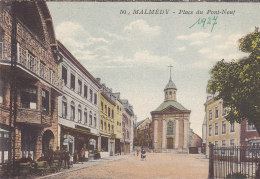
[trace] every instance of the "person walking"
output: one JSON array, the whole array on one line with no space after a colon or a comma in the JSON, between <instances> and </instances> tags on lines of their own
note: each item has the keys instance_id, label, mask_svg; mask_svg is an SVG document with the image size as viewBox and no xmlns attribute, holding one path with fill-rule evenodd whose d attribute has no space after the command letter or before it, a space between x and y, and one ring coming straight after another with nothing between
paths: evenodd
<instances>
[{"instance_id":1,"label":"person walking","mask_svg":"<svg viewBox=\"0 0 260 179\"><path fill-rule=\"evenodd\" d=\"M54 151L55 158L54 156L55 160L58 160L58 166L60 170L62 164L62 160L61 151L60 151L58 146L57 145L55 152Z\"/></svg>"},{"instance_id":2,"label":"person walking","mask_svg":"<svg viewBox=\"0 0 260 179\"><path fill-rule=\"evenodd\" d=\"M141 158L142 160L146 159L146 152L143 147L141 153Z\"/></svg>"}]
</instances>

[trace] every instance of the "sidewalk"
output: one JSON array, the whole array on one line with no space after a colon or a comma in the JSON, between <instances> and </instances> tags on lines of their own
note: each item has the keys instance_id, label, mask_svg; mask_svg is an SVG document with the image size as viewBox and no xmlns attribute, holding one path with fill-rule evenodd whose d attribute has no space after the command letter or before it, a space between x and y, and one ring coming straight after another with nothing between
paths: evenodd
<instances>
[{"instance_id":1,"label":"sidewalk","mask_svg":"<svg viewBox=\"0 0 260 179\"><path fill-rule=\"evenodd\" d=\"M74 166L68 169L63 169L59 172L44 176L40 177L37 177L37 179L43 179L56 176L57 175L58 175L71 172L74 171L80 170L81 169L86 168L100 164L113 161L124 159L128 158L129 155L133 155L131 154L127 155L124 155L112 156L104 158L103 158L96 160L89 160L91 161L75 164L72 165Z\"/></svg>"}]
</instances>

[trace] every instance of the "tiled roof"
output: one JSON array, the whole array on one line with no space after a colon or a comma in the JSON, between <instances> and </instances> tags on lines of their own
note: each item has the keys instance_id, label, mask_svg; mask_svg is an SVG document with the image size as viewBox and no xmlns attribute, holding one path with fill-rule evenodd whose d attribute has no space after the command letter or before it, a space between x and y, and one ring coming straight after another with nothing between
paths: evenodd
<instances>
[{"instance_id":1,"label":"tiled roof","mask_svg":"<svg viewBox=\"0 0 260 179\"><path fill-rule=\"evenodd\" d=\"M176 101L171 100L169 101L164 101L158 108L151 112L159 112L169 107L170 106L174 107L182 111L188 111L186 112L190 111L187 109L179 103Z\"/></svg>"}]
</instances>

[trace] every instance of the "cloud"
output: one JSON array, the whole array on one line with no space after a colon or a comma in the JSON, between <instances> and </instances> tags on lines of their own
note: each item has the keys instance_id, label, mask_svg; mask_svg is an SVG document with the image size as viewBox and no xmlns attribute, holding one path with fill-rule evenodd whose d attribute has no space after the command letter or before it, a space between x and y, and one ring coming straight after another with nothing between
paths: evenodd
<instances>
[{"instance_id":1,"label":"cloud","mask_svg":"<svg viewBox=\"0 0 260 179\"><path fill-rule=\"evenodd\" d=\"M212 49L210 48L201 48L198 52L201 54L206 54L212 52Z\"/></svg>"},{"instance_id":2,"label":"cloud","mask_svg":"<svg viewBox=\"0 0 260 179\"><path fill-rule=\"evenodd\" d=\"M109 37L113 38L120 41L125 40L131 40L128 38L123 36L113 33L107 31L103 31L104 33L105 34Z\"/></svg>"},{"instance_id":3,"label":"cloud","mask_svg":"<svg viewBox=\"0 0 260 179\"><path fill-rule=\"evenodd\" d=\"M62 22L55 28L58 39L62 39L62 42L68 46L73 47L73 49L83 48L86 47L97 44L109 44L109 41L104 38L100 37L96 37L92 36L89 32L86 31L82 25L74 22L68 21L64 21L66 22Z\"/></svg>"},{"instance_id":4,"label":"cloud","mask_svg":"<svg viewBox=\"0 0 260 179\"><path fill-rule=\"evenodd\" d=\"M198 41L193 41L190 43L188 44L192 46L196 46L199 45L197 46L202 45L206 42L204 42L200 40L196 40Z\"/></svg>"},{"instance_id":5,"label":"cloud","mask_svg":"<svg viewBox=\"0 0 260 179\"><path fill-rule=\"evenodd\" d=\"M176 39L181 40L187 40L191 41L198 40L210 37L212 35L209 33L202 32L198 32L196 33L192 33L188 35L181 35L176 37Z\"/></svg>"},{"instance_id":6,"label":"cloud","mask_svg":"<svg viewBox=\"0 0 260 179\"><path fill-rule=\"evenodd\" d=\"M229 36L228 37L225 42L217 46L218 49L223 50L229 49L231 47L237 47L238 49L238 41L242 36L242 34L233 34Z\"/></svg>"},{"instance_id":7,"label":"cloud","mask_svg":"<svg viewBox=\"0 0 260 179\"><path fill-rule=\"evenodd\" d=\"M142 20L137 20L132 22L124 28L124 31L129 34L141 34L151 36L156 36L160 34L162 30L160 26L150 26L146 21Z\"/></svg>"},{"instance_id":8,"label":"cloud","mask_svg":"<svg viewBox=\"0 0 260 179\"><path fill-rule=\"evenodd\" d=\"M185 46L177 48L177 51L181 52L186 50L186 47Z\"/></svg>"},{"instance_id":9,"label":"cloud","mask_svg":"<svg viewBox=\"0 0 260 179\"><path fill-rule=\"evenodd\" d=\"M131 58L126 58L122 56L119 56L115 58L108 61L106 62L109 63L116 64L120 66L123 64L123 65L128 64L126 65L134 66L138 65L142 66L146 65L153 66L163 63L171 64L175 65L176 63L174 60L167 56L159 56L151 54L149 51L145 50L141 51L137 51Z\"/></svg>"}]
</instances>

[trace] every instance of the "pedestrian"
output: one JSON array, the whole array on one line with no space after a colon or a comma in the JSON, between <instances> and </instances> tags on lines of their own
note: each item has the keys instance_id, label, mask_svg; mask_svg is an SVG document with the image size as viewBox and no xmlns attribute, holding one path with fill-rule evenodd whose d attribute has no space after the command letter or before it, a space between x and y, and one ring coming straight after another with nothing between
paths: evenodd
<instances>
[{"instance_id":1,"label":"pedestrian","mask_svg":"<svg viewBox=\"0 0 260 179\"><path fill-rule=\"evenodd\" d=\"M50 146L48 151L47 152L47 159L49 166L51 166L53 162L54 156L54 152L52 148L52 146Z\"/></svg>"},{"instance_id":2,"label":"pedestrian","mask_svg":"<svg viewBox=\"0 0 260 179\"><path fill-rule=\"evenodd\" d=\"M64 153L65 159L65 168L70 168L70 153L67 149Z\"/></svg>"},{"instance_id":3,"label":"pedestrian","mask_svg":"<svg viewBox=\"0 0 260 179\"><path fill-rule=\"evenodd\" d=\"M83 164L84 161L85 155L85 147L83 147L80 152L80 160Z\"/></svg>"},{"instance_id":4,"label":"pedestrian","mask_svg":"<svg viewBox=\"0 0 260 179\"><path fill-rule=\"evenodd\" d=\"M146 152L143 147L141 153L141 158L142 160L146 159Z\"/></svg>"},{"instance_id":5,"label":"pedestrian","mask_svg":"<svg viewBox=\"0 0 260 179\"><path fill-rule=\"evenodd\" d=\"M137 157L139 154L139 150L137 148Z\"/></svg>"},{"instance_id":6,"label":"pedestrian","mask_svg":"<svg viewBox=\"0 0 260 179\"><path fill-rule=\"evenodd\" d=\"M62 164L62 160L61 151L60 151L58 146L57 145L55 152L54 151L55 158L54 156L55 160L58 160L58 167L60 168Z\"/></svg>"}]
</instances>

